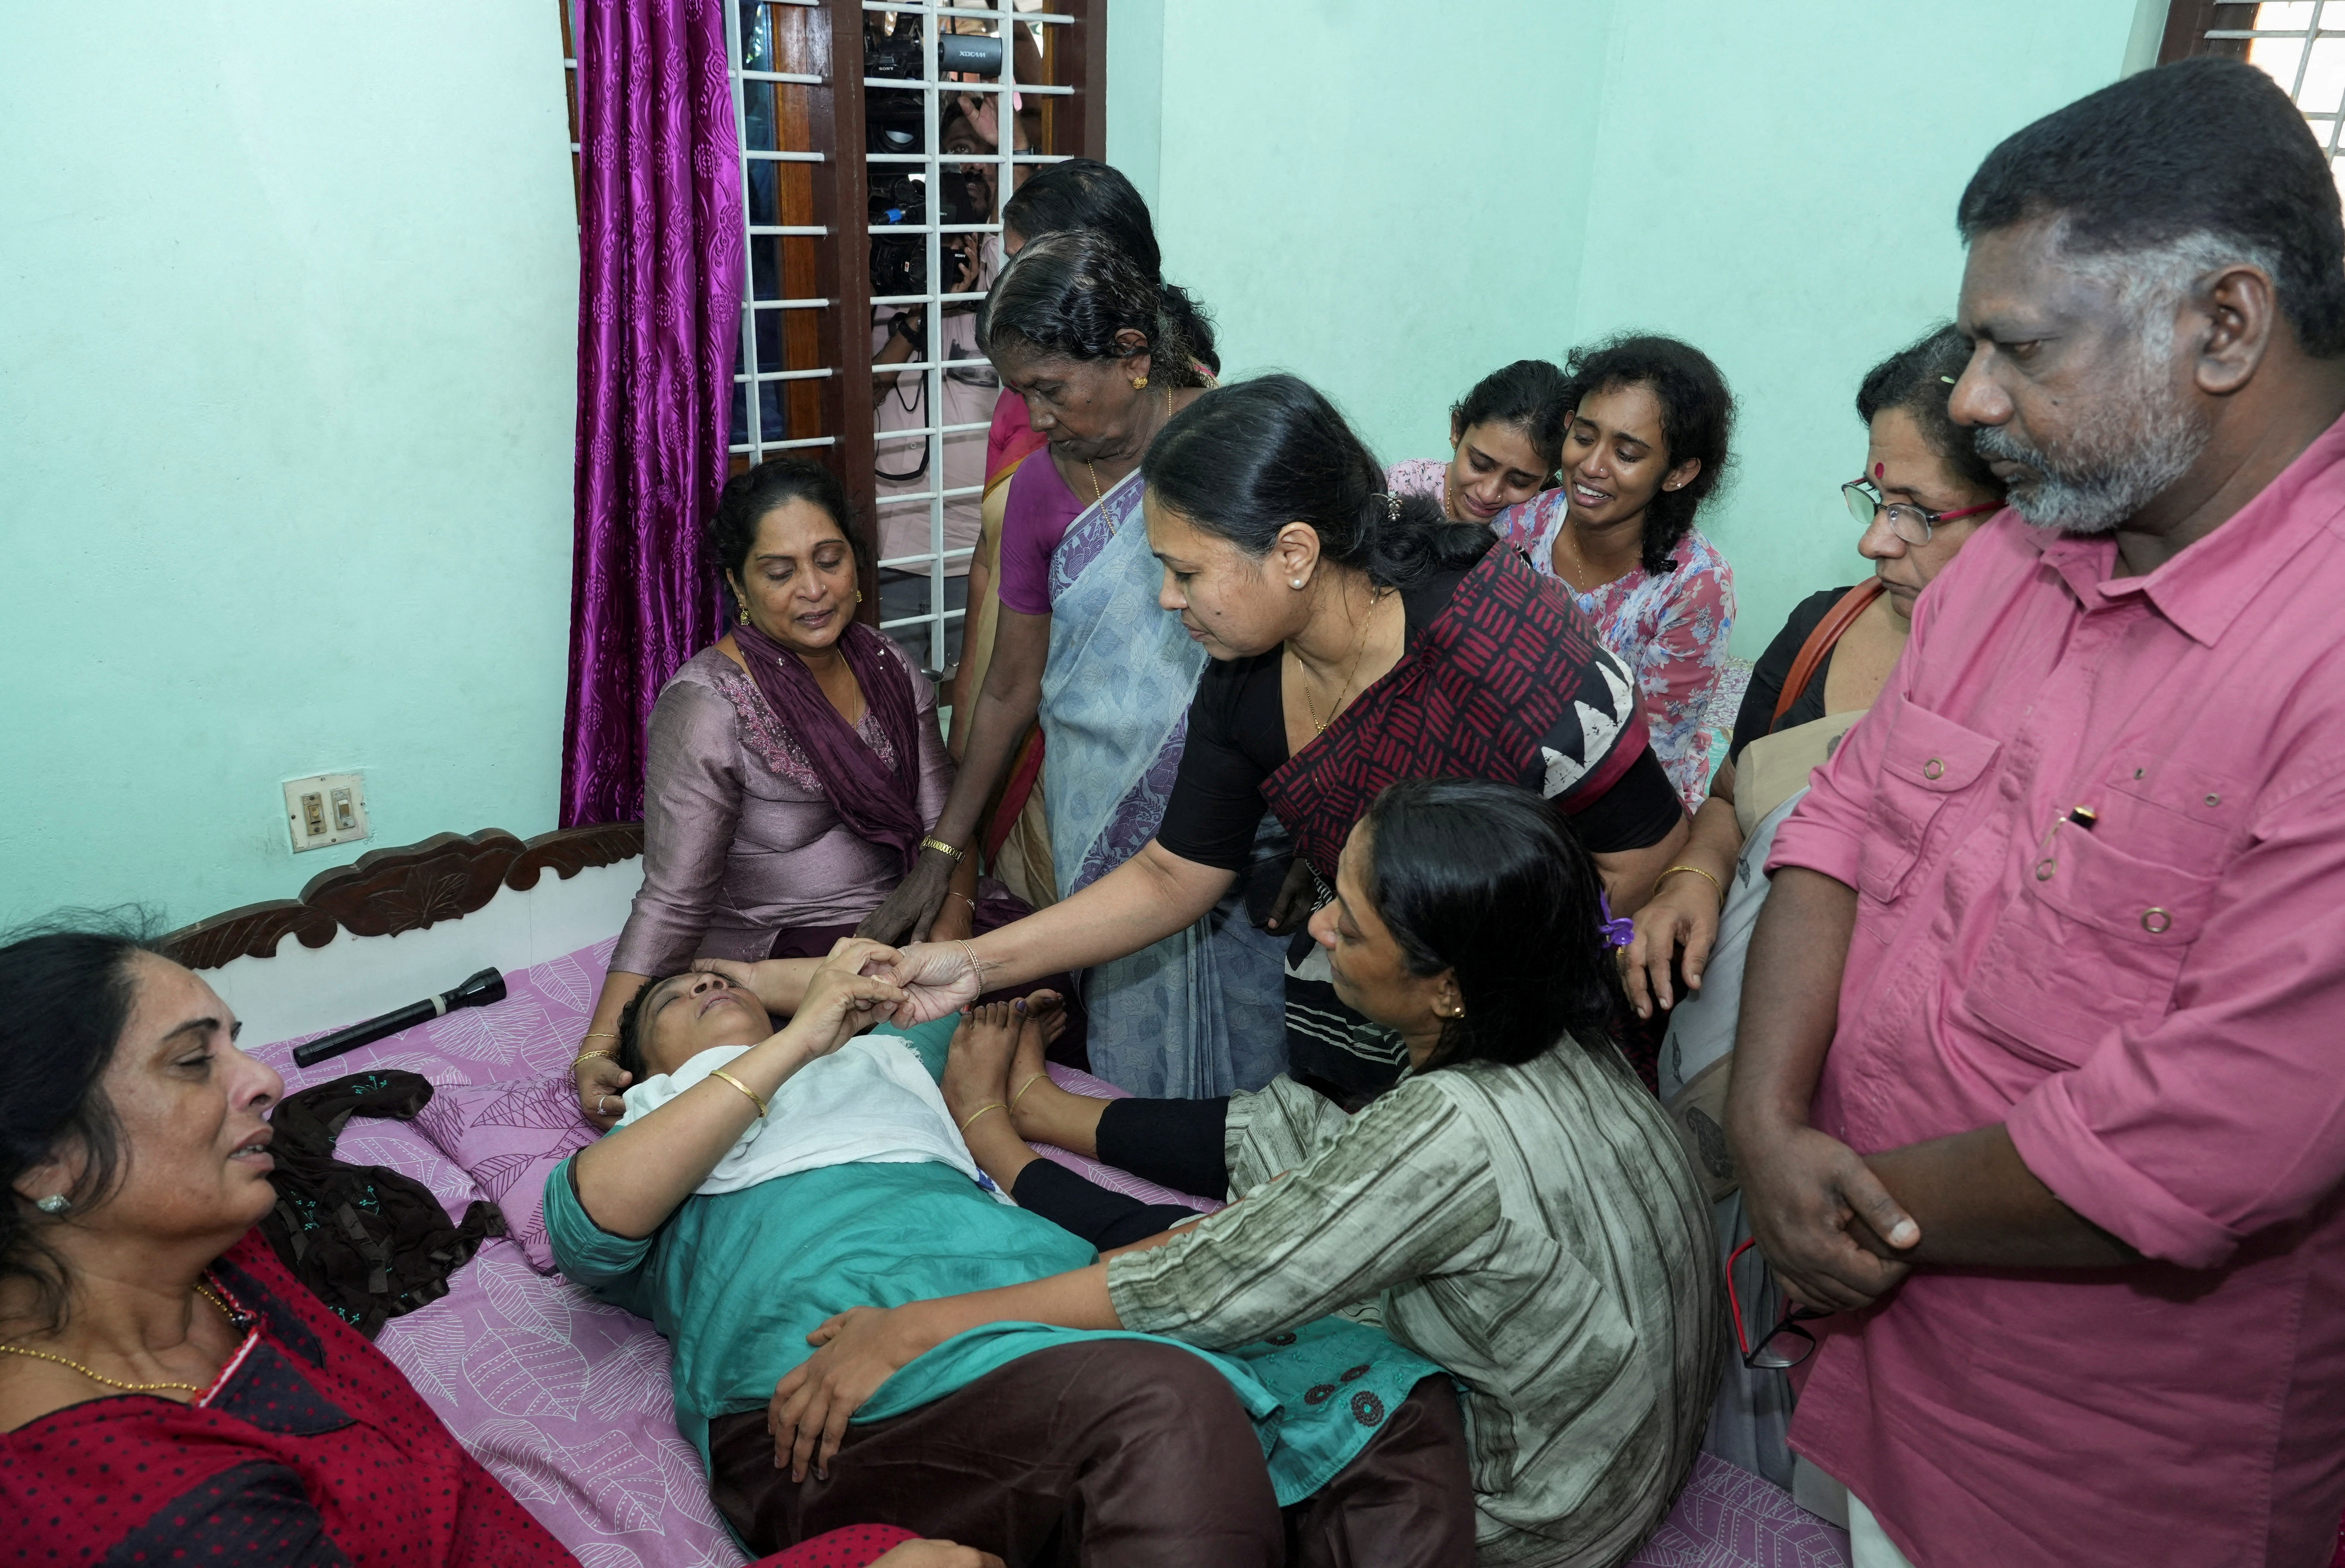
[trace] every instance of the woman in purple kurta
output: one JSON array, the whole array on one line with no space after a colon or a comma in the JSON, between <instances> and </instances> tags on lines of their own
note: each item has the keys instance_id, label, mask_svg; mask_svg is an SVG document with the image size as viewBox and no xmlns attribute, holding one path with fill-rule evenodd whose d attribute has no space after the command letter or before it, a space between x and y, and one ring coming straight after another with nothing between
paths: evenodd
<instances>
[{"instance_id":1,"label":"woman in purple kurta","mask_svg":"<svg viewBox=\"0 0 2345 1568\"><path fill-rule=\"evenodd\" d=\"M822 952L875 908L903 873L896 847L863 838L843 820L812 759L740 664L715 645L685 664L661 692L650 722L646 771L645 881L612 959L613 969L656 976L675 972L698 955L756 961L774 954L777 935L803 942L823 931ZM942 743L932 686L915 673L893 643L882 636L878 655L907 679L917 704L916 809L924 833L940 810L954 772ZM900 760L872 711L868 709L853 731L891 770Z\"/></svg>"},{"instance_id":2,"label":"woman in purple kurta","mask_svg":"<svg viewBox=\"0 0 2345 1568\"><path fill-rule=\"evenodd\" d=\"M837 478L807 461L781 457L733 479L710 524L710 545L739 614L727 636L687 662L660 692L648 729L643 879L574 1070L584 1115L605 1126L618 1115L626 1077L615 1062L616 1018L649 978L681 972L697 956L745 960L822 955L881 903L919 855L949 793L954 769L942 743L934 689L889 639L851 618L873 571ZM997 886L980 884L973 859L959 866L931 936L952 941L1030 912ZM1079 1054L1081 1037L1071 1032L1061 1049Z\"/></svg>"}]
</instances>

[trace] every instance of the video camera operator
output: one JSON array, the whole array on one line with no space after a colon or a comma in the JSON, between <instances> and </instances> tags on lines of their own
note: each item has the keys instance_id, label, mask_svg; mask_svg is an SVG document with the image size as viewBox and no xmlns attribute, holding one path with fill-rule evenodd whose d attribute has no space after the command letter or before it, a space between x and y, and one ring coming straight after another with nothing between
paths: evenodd
<instances>
[{"instance_id":1,"label":"video camera operator","mask_svg":"<svg viewBox=\"0 0 2345 1568\"><path fill-rule=\"evenodd\" d=\"M941 424L983 424L991 414L1000 382L974 342L973 312L1003 262L999 236L977 233L940 234L939 253L949 292L969 298L945 303L940 313L946 340L938 360L976 361L943 371L940 418L929 419L927 372L874 376L878 496L925 494L939 478L929 468L928 437L887 440L888 433ZM943 163L932 209L945 225L984 223L997 217L1000 166L985 158L995 151L996 95L962 95L939 130ZM973 428L943 437L942 488L971 491L944 503L944 550L968 552L978 541L986 431ZM928 362L927 314L921 306L875 306L873 327L874 366ZM881 559L923 555L929 549L928 507L909 503L882 506L878 514ZM932 584L926 568L880 572L882 621L928 613ZM906 237L906 253L881 282L881 241L875 241L875 294L919 292L925 285L925 257L910 254L915 237ZM966 609L969 556L965 553L947 561L946 608ZM904 627L898 636L919 668L935 667L924 627ZM943 664L949 668L959 661L962 627L957 621L949 629ZM1013 113L1014 149L1027 149L1021 117Z\"/></svg>"}]
</instances>

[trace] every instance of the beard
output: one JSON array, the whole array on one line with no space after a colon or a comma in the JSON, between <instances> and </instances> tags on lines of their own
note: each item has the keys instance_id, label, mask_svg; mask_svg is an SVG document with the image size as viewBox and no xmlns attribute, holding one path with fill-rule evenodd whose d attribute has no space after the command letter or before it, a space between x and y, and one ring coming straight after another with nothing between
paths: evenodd
<instances>
[{"instance_id":1,"label":"beard","mask_svg":"<svg viewBox=\"0 0 2345 1568\"><path fill-rule=\"evenodd\" d=\"M2027 472L2010 480L2008 501L2029 525L2080 537L2111 533L2182 477L2194 465L2211 439L2211 421L2176 392L2163 353L2138 352L2110 388L2055 448L2032 447L2003 427L1980 427L1974 433L1975 448L1985 458L2023 463Z\"/></svg>"}]
</instances>

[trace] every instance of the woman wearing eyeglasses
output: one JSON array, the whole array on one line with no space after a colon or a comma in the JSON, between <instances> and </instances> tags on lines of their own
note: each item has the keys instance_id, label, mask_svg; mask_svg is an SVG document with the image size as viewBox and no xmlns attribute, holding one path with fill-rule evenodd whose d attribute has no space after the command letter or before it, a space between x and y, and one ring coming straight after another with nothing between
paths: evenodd
<instances>
[{"instance_id":1,"label":"woman wearing eyeglasses","mask_svg":"<svg viewBox=\"0 0 2345 1568\"><path fill-rule=\"evenodd\" d=\"M1637 939L1625 953L1629 994L1640 1016L1672 1006L1671 958L1681 951L1686 986L1699 993L1738 855L1755 821L1750 798L1738 804L1738 766L1753 742L1830 719L1829 733L1809 732L1799 738L1819 748L1838 737L1874 701L1906 643L1919 594L2002 502L2003 486L1946 412L1953 383L1970 356L1968 342L1949 325L1899 351L1867 373L1855 402L1870 435L1863 475L1841 488L1863 531L1856 548L1875 565L1873 575L1853 587L1821 589L1801 602L1757 663L1709 798L1694 817L1691 839L1636 917ZM1758 817L1783 803L1783 790L1773 789ZM1795 788L1804 788L1807 770L1799 768Z\"/></svg>"},{"instance_id":2,"label":"woman wearing eyeglasses","mask_svg":"<svg viewBox=\"0 0 2345 1568\"><path fill-rule=\"evenodd\" d=\"M1909 636L1917 597L2001 503L2004 488L1947 413L1948 397L1970 354L1968 342L1947 326L1901 350L1867 373L1855 402L1870 434L1863 474L1842 488L1862 532L1857 546L1875 573L1853 588L1825 588L1802 601L1758 663L1710 796L1694 818L1690 839L1634 918L1636 936L1622 956L1628 992L1640 1017L1674 1007L1658 1063L1660 1092L1716 1202L1721 1251L1732 1254L1749 1233L1721 1127L1739 1004L1742 956L1768 886L1762 869L1776 828L1806 789L1810 774L1877 697ZM1730 1255L1728 1269L1748 1371L1725 1381L1704 1446L1719 1456L1790 1485L1789 1393L1778 1369L1813 1344L1786 1316L1756 1257L1737 1265ZM1674 995L1670 966L1680 956L1686 996Z\"/></svg>"}]
</instances>

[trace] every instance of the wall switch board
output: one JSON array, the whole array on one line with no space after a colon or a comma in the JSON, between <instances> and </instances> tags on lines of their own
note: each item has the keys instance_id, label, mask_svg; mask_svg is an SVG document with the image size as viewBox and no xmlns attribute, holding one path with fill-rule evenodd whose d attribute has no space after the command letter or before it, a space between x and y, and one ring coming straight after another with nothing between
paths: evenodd
<instances>
[{"instance_id":1,"label":"wall switch board","mask_svg":"<svg viewBox=\"0 0 2345 1568\"><path fill-rule=\"evenodd\" d=\"M286 781L282 787L292 850L297 852L366 839L369 835L362 775L354 772L320 775Z\"/></svg>"}]
</instances>

